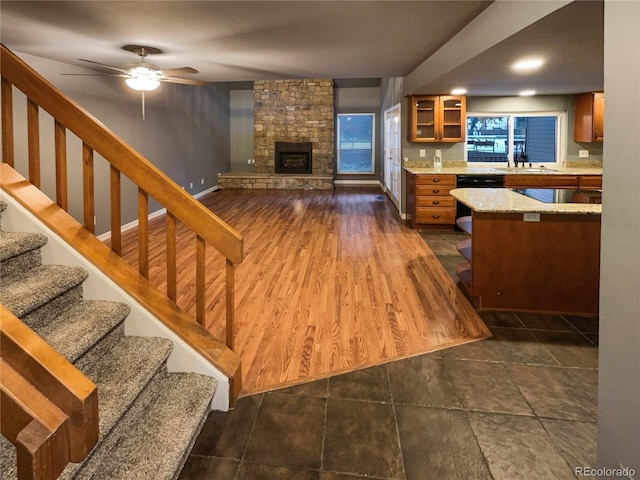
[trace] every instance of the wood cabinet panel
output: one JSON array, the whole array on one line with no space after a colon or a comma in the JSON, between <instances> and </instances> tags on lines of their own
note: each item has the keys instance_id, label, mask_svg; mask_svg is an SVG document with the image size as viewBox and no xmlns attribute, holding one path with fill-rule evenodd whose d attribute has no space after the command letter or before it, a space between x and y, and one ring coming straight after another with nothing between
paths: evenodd
<instances>
[{"instance_id":1,"label":"wood cabinet panel","mask_svg":"<svg viewBox=\"0 0 640 480\"><path fill-rule=\"evenodd\" d=\"M422 96L408 96L408 141L426 143L430 142L455 143L464 141L466 136L466 97L449 95L441 96L426 95Z\"/></svg>"},{"instance_id":2,"label":"wood cabinet panel","mask_svg":"<svg viewBox=\"0 0 640 480\"><path fill-rule=\"evenodd\" d=\"M575 101L574 122L574 141L579 142L602 142L604 139L604 94L601 92L588 92L576 95Z\"/></svg>"},{"instance_id":3,"label":"wood cabinet panel","mask_svg":"<svg viewBox=\"0 0 640 480\"><path fill-rule=\"evenodd\" d=\"M602 189L602 175L587 175L585 176L579 176L579 189L583 190L596 189Z\"/></svg>"},{"instance_id":4,"label":"wood cabinet panel","mask_svg":"<svg viewBox=\"0 0 640 480\"><path fill-rule=\"evenodd\" d=\"M522 174L518 175L506 175L504 178L504 186L507 188L578 188L579 183L577 175L555 175L545 174L541 175L529 174Z\"/></svg>"},{"instance_id":5,"label":"wood cabinet panel","mask_svg":"<svg viewBox=\"0 0 640 480\"><path fill-rule=\"evenodd\" d=\"M407 220L410 225L416 229L418 225L422 228L452 228L455 221L455 199L449 195L450 190L456 187L456 175L444 175L432 174L418 175L407 173L406 192Z\"/></svg>"}]
</instances>

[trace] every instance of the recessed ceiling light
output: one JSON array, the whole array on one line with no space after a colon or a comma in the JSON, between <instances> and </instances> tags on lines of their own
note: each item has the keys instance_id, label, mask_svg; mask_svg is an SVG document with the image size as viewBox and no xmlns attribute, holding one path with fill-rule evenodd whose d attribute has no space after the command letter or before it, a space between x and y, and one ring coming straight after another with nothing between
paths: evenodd
<instances>
[{"instance_id":1,"label":"recessed ceiling light","mask_svg":"<svg viewBox=\"0 0 640 480\"><path fill-rule=\"evenodd\" d=\"M536 94L536 91L534 90L524 90L519 93L520 96L532 96Z\"/></svg>"},{"instance_id":2,"label":"recessed ceiling light","mask_svg":"<svg viewBox=\"0 0 640 480\"><path fill-rule=\"evenodd\" d=\"M467 93L467 90L464 88L456 88L451 91L452 96L453 95L463 95Z\"/></svg>"},{"instance_id":3,"label":"recessed ceiling light","mask_svg":"<svg viewBox=\"0 0 640 480\"><path fill-rule=\"evenodd\" d=\"M530 71L538 68L544 64L544 60L537 58L526 58L528 59L523 59L513 64L512 69L519 71Z\"/></svg>"}]
</instances>

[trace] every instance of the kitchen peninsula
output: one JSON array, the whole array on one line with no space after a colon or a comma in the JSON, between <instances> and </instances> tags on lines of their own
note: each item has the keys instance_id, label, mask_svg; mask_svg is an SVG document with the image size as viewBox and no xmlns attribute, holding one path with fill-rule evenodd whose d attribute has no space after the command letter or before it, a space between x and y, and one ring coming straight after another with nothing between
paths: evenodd
<instances>
[{"instance_id":1,"label":"kitchen peninsula","mask_svg":"<svg viewBox=\"0 0 640 480\"><path fill-rule=\"evenodd\" d=\"M480 309L499 309L523 311L594 314L598 312L600 257L600 227L601 203L555 203L559 198L551 198L547 203L506 188L463 188L450 190L449 194L472 210L471 217L458 218L458 223L471 237L458 245L458 250L466 260L457 270L460 280ZM592 192L580 201L598 201L598 193Z\"/></svg>"}]
</instances>

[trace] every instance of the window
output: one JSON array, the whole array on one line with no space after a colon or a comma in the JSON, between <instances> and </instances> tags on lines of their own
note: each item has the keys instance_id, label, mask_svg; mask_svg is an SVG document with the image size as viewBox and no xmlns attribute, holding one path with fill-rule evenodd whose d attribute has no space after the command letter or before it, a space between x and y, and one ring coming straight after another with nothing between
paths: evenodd
<instances>
[{"instance_id":1,"label":"window","mask_svg":"<svg viewBox=\"0 0 640 480\"><path fill-rule=\"evenodd\" d=\"M337 174L374 174L374 124L375 114L338 114L337 119Z\"/></svg>"},{"instance_id":2,"label":"window","mask_svg":"<svg viewBox=\"0 0 640 480\"><path fill-rule=\"evenodd\" d=\"M527 163L556 163L560 161L558 157L560 137L559 132L559 127L561 120L561 113L546 114L468 114L467 119L467 145L466 149L467 163L501 163L513 165L515 161L521 162L525 154Z\"/></svg>"}]
</instances>

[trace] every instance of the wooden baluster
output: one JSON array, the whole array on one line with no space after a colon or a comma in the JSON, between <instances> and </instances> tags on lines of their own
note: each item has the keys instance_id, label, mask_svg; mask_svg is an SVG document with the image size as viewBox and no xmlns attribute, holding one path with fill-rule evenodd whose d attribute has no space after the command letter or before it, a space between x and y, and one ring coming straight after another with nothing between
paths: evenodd
<instances>
[{"instance_id":1,"label":"wooden baluster","mask_svg":"<svg viewBox=\"0 0 640 480\"><path fill-rule=\"evenodd\" d=\"M204 327L206 322L205 321L205 258L206 244L204 239L200 236L196 234L196 319L198 323Z\"/></svg>"},{"instance_id":2,"label":"wooden baluster","mask_svg":"<svg viewBox=\"0 0 640 480\"><path fill-rule=\"evenodd\" d=\"M94 179L93 156L93 149L83 142L82 150L83 166L83 201L84 227L92 233L95 233L95 214Z\"/></svg>"},{"instance_id":3,"label":"wooden baluster","mask_svg":"<svg viewBox=\"0 0 640 480\"><path fill-rule=\"evenodd\" d=\"M13 125L13 109L12 86L8 80L2 77L1 82L1 92L2 110L1 114L2 122L2 148L3 162L6 163L12 167L14 167L14 148Z\"/></svg>"},{"instance_id":4,"label":"wooden baluster","mask_svg":"<svg viewBox=\"0 0 640 480\"><path fill-rule=\"evenodd\" d=\"M67 166L66 135L66 129L57 119L54 126L55 138L55 154L56 176L56 201L59 206L66 211L68 211L68 197Z\"/></svg>"},{"instance_id":5,"label":"wooden baluster","mask_svg":"<svg viewBox=\"0 0 640 480\"><path fill-rule=\"evenodd\" d=\"M139 187L138 192L138 253L139 273L145 278L149 279L149 237L148 214L148 194Z\"/></svg>"},{"instance_id":6,"label":"wooden baluster","mask_svg":"<svg viewBox=\"0 0 640 480\"><path fill-rule=\"evenodd\" d=\"M227 347L233 350L235 337L234 338L235 304L235 279L234 281L235 265L231 260L226 259L226 339L226 343Z\"/></svg>"},{"instance_id":7,"label":"wooden baluster","mask_svg":"<svg viewBox=\"0 0 640 480\"><path fill-rule=\"evenodd\" d=\"M167 212L166 219L166 244L167 266L167 297L175 302L177 298L177 277L176 256L177 252L176 245L176 218L171 212Z\"/></svg>"},{"instance_id":8,"label":"wooden baluster","mask_svg":"<svg viewBox=\"0 0 640 480\"><path fill-rule=\"evenodd\" d=\"M27 100L27 123L28 151L28 159L29 181L40 190L41 187L40 154L39 127L39 107L34 101L29 98Z\"/></svg>"},{"instance_id":9,"label":"wooden baluster","mask_svg":"<svg viewBox=\"0 0 640 480\"><path fill-rule=\"evenodd\" d=\"M121 255L121 180L120 171L113 166L110 166L110 206L111 228L111 248L116 254Z\"/></svg>"}]
</instances>

